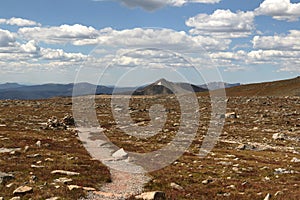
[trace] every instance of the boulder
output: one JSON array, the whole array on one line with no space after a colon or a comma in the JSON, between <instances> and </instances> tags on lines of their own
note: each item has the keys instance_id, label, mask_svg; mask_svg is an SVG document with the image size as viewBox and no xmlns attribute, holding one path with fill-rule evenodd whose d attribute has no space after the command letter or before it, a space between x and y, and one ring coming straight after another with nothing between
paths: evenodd
<instances>
[{"instance_id":1,"label":"boulder","mask_svg":"<svg viewBox=\"0 0 300 200\"><path fill-rule=\"evenodd\" d=\"M136 199L151 200L166 200L166 197L164 192L160 191L153 191L151 192L146 192L141 194L137 196L135 196Z\"/></svg>"}]
</instances>

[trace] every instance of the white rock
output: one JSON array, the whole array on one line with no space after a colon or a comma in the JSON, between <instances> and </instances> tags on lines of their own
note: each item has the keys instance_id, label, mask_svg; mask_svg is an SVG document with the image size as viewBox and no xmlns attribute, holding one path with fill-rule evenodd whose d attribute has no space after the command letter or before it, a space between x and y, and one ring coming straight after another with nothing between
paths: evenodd
<instances>
[{"instance_id":1,"label":"white rock","mask_svg":"<svg viewBox=\"0 0 300 200\"><path fill-rule=\"evenodd\" d=\"M264 200L270 200L271 196L269 193L265 196Z\"/></svg>"},{"instance_id":2,"label":"white rock","mask_svg":"<svg viewBox=\"0 0 300 200\"><path fill-rule=\"evenodd\" d=\"M47 200L59 200L61 198L57 197L52 197L50 198L45 199Z\"/></svg>"},{"instance_id":3,"label":"white rock","mask_svg":"<svg viewBox=\"0 0 300 200\"><path fill-rule=\"evenodd\" d=\"M19 187L13 191L13 194L24 194L30 192L32 192L33 188L32 190L32 187L26 186L21 186Z\"/></svg>"},{"instance_id":4,"label":"white rock","mask_svg":"<svg viewBox=\"0 0 300 200\"><path fill-rule=\"evenodd\" d=\"M80 189L83 187L76 185L69 185L67 186L70 191L74 190L75 189Z\"/></svg>"},{"instance_id":5,"label":"white rock","mask_svg":"<svg viewBox=\"0 0 300 200\"><path fill-rule=\"evenodd\" d=\"M37 141L36 144L37 147L41 147L41 141Z\"/></svg>"},{"instance_id":6,"label":"white rock","mask_svg":"<svg viewBox=\"0 0 300 200\"><path fill-rule=\"evenodd\" d=\"M275 140L285 140L286 139L286 135L283 133L277 133L273 134L272 138Z\"/></svg>"},{"instance_id":7,"label":"white rock","mask_svg":"<svg viewBox=\"0 0 300 200\"><path fill-rule=\"evenodd\" d=\"M120 159L125 159L129 156L128 155L124 150L122 147L121 149L120 149L111 155L115 158Z\"/></svg>"},{"instance_id":8,"label":"white rock","mask_svg":"<svg viewBox=\"0 0 300 200\"><path fill-rule=\"evenodd\" d=\"M54 182L61 183L73 182L72 181L72 179L64 177L60 177L62 178L55 179Z\"/></svg>"},{"instance_id":9,"label":"white rock","mask_svg":"<svg viewBox=\"0 0 300 200\"><path fill-rule=\"evenodd\" d=\"M160 191L152 191L154 192L149 192L143 193L137 196L135 196L136 199L151 200L164 200L166 199L165 194L164 192Z\"/></svg>"},{"instance_id":10,"label":"white rock","mask_svg":"<svg viewBox=\"0 0 300 200\"><path fill-rule=\"evenodd\" d=\"M183 190L183 187L177 184L172 182L170 185L173 189L179 190Z\"/></svg>"},{"instance_id":11,"label":"white rock","mask_svg":"<svg viewBox=\"0 0 300 200\"><path fill-rule=\"evenodd\" d=\"M291 160L291 162L298 163L300 162L300 159L299 159L295 157Z\"/></svg>"},{"instance_id":12,"label":"white rock","mask_svg":"<svg viewBox=\"0 0 300 200\"><path fill-rule=\"evenodd\" d=\"M80 173L70 171L60 170L55 170L50 173L52 174L60 174L73 176L74 175L80 175Z\"/></svg>"},{"instance_id":13,"label":"white rock","mask_svg":"<svg viewBox=\"0 0 300 200\"><path fill-rule=\"evenodd\" d=\"M21 197L17 196L18 197L14 197L9 200L21 200Z\"/></svg>"}]
</instances>

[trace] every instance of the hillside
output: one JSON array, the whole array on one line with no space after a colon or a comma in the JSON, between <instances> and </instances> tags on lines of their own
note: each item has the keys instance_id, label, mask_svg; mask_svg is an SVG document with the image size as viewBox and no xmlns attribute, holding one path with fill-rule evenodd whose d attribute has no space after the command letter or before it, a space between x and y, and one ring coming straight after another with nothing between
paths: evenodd
<instances>
[{"instance_id":1,"label":"hillside","mask_svg":"<svg viewBox=\"0 0 300 200\"><path fill-rule=\"evenodd\" d=\"M297 77L293 79L283 80L271 82L260 83L243 85L230 88L227 88L226 91L227 96L300 96L300 76Z\"/></svg>"}]
</instances>

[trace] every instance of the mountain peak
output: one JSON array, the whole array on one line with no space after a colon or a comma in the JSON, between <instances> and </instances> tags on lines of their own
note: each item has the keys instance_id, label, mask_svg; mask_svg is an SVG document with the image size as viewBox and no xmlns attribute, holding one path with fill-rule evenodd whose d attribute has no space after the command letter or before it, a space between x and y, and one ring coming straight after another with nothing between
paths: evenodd
<instances>
[{"instance_id":1,"label":"mountain peak","mask_svg":"<svg viewBox=\"0 0 300 200\"><path fill-rule=\"evenodd\" d=\"M170 82L163 78L160 79L155 82L154 81L154 85L165 85L170 83Z\"/></svg>"}]
</instances>

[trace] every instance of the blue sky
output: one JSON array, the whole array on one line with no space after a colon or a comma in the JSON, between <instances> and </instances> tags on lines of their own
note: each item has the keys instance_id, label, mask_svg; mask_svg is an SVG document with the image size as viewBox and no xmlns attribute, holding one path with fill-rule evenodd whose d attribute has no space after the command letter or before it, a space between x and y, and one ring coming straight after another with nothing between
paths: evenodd
<instances>
[{"instance_id":1,"label":"blue sky","mask_svg":"<svg viewBox=\"0 0 300 200\"><path fill-rule=\"evenodd\" d=\"M75 0L28 0L24 1L10 0L2 0L0 10L0 70L1 82L16 82L33 84L54 82L59 83L68 83L76 81L86 81L112 85L121 82L129 85L140 84L164 77L170 79L200 83L204 81L223 80L227 82L238 82L245 83L284 79L298 76L300 71L300 1L292 0L243 0L241 4L235 0L118 0L111 1ZM184 57L191 63L181 62L180 57Z\"/></svg>"}]
</instances>

